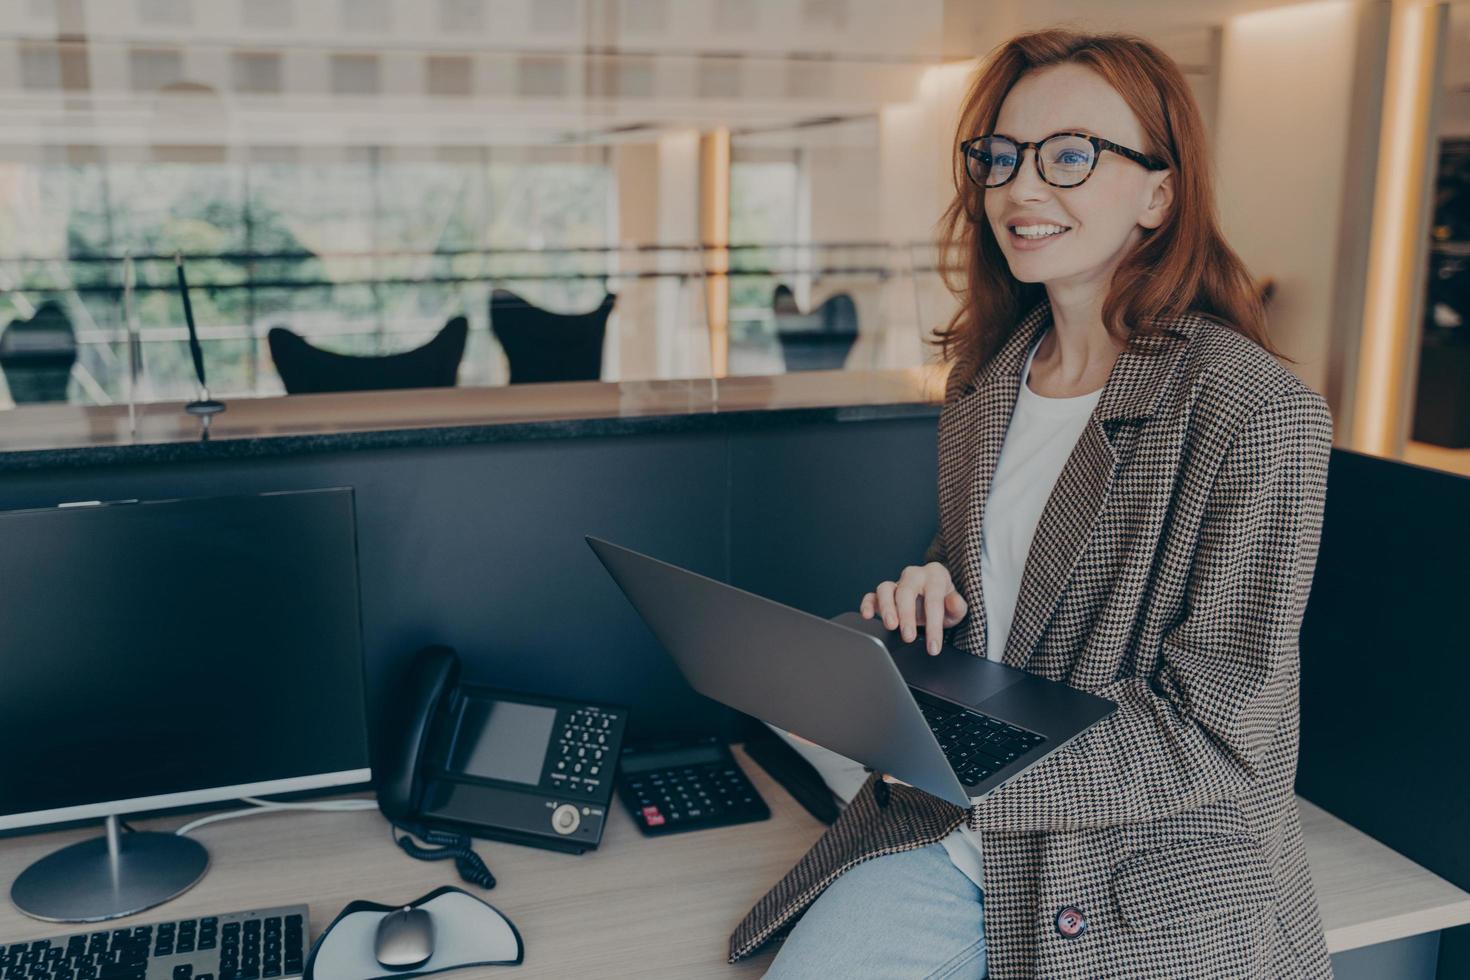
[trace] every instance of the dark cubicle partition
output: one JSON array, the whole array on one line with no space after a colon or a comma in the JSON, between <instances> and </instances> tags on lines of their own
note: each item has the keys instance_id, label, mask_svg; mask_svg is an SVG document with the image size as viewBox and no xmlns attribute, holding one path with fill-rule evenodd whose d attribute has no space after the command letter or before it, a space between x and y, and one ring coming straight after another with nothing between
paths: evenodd
<instances>
[{"instance_id":1,"label":"dark cubicle partition","mask_svg":"<svg viewBox=\"0 0 1470 980\"><path fill-rule=\"evenodd\" d=\"M731 441L731 582L742 587L826 617L856 608L863 594L885 578L895 578L905 565L920 561L935 531L937 446L934 419L885 426L849 425L745 434Z\"/></svg>"},{"instance_id":2,"label":"dark cubicle partition","mask_svg":"<svg viewBox=\"0 0 1470 980\"><path fill-rule=\"evenodd\" d=\"M1470 755L1465 751L1470 692L1470 478L1338 450L1331 459L1322 542L1302 634L1301 741L1297 786L1302 795L1462 888L1470 889ZM1470 926L1445 934L1440 951L1440 978L1470 977Z\"/></svg>"},{"instance_id":3,"label":"dark cubicle partition","mask_svg":"<svg viewBox=\"0 0 1470 980\"><path fill-rule=\"evenodd\" d=\"M590 532L830 616L854 605L873 582L920 556L935 526L935 413L897 419L796 424L769 413L725 416L701 431L438 445L430 433L419 446L235 459L84 466L11 472L0 480L0 509L53 505L67 500L177 497L336 486L356 489L365 642L370 696L376 706L389 676L421 645L442 641L460 649L470 678L499 686L629 704L634 734L715 730L734 735L738 719L688 689L582 540ZM119 555L117 573L129 574L128 556Z\"/></svg>"}]
</instances>

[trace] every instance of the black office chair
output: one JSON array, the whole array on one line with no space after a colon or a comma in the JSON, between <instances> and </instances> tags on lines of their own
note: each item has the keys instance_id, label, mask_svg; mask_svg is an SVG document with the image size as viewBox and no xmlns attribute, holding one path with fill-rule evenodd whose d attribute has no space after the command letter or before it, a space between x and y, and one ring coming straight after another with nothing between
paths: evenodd
<instances>
[{"instance_id":1,"label":"black office chair","mask_svg":"<svg viewBox=\"0 0 1470 980\"><path fill-rule=\"evenodd\" d=\"M609 292L595 310L580 314L557 314L538 308L516 294L505 289L494 289L490 301L491 328L506 353L510 367L510 384L600 379L606 324L617 297Z\"/></svg>"},{"instance_id":2,"label":"black office chair","mask_svg":"<svg viewBox=\"0 0 1470 980\"><path fill-rule=\"evenodd\" d=\"M272 327L267 336L272 358L288 394L444 387L454 387L467 340L468 322L466 317L459 316L450 320L436 336L419 348L396 354L376 356L347 355L319 349L285 326Z\"/></svg>"},{"instance_id":3,"label":"black office chair","mask_svg":"<svg viewBox=\"0 0 1470 980\"><path fill-rule=\"evenodd\" d=\"M778 336L787 372L841 369L858 337L858 321L855 301L846 293L835 294L810 313L802 314L791 290L783 284L776 286L772 302Z\"/></svg>"},{"instance_id":4,"label":"black office chair","mask_svg":"<svg viewBox=\"0 0 1470 980\"><path fill-rule=\"evenodd\" d=\"M29 320L18 318L12 321L0 336L0 363L13 401L18 404L66 401L68 382L78 355L78 348L73 328L62 307L54 301L46 301L39 306Z\"/></svg>"}]
</instances>

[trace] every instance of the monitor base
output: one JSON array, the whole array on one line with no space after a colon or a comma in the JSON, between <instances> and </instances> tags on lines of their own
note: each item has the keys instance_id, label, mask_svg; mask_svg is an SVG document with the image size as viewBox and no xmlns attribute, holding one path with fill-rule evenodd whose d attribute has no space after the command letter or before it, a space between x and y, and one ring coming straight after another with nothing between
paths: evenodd
<instances>
[{"instance_id":1,"label":"monitor base","mask_svg":"<svg viewBox=\"0 0 1470 980\"><path fill-rule=\"evenodd\" d=\"M78 842L37 860L18 876L11 889L11 899L19 911L33 918L57 922L95 922L121 917L161 904L187 890L203 876L209 864L208 851L196 840L169 833L145 832L120 833L116 816L107 817L107 836Z\"/></svg>"}]
</instances>

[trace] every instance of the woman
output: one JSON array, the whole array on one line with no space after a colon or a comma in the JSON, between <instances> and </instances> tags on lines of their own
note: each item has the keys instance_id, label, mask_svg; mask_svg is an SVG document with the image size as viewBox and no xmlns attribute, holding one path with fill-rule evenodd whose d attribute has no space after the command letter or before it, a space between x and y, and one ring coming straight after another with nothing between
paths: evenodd
<instances>
[{"instance_id":1,"label":"woman","mask_svg":"<svg viewBox=\"0 0 1470 980\"><path fill-rule=\"evenodd\" d=\"M1324 401L1272 358L1253 282L1217 229L1201 118L1177 65L1140 38L1052 30L1021 36L1002 46L976 79L961 116L955 199L944 220L945 240L959 243L962 308L940 338L952 367L939 426L939 534L924 561L864 596L860 609L936 653L945 630L953 646L1103 695L1119 704L1112 717L965 811L909 787L871 779L820 842L746 917L730 940L732 962L786 935L767 977L1105 977L1324 977L1331 973L1295 809L1298 631L1316 556L1332 422Z\"/></svg>"}]
</instances>

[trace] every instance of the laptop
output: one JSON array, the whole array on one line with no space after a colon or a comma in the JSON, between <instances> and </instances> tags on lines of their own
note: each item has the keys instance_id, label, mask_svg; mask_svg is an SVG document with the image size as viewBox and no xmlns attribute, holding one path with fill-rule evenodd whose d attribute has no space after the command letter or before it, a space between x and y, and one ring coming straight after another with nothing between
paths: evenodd
<instances>
[{"instance_id":1,"label":"laptop","mask_svg":"<svg viewBox=\"0 0 1470 980\"><path fill-rule=\"evenodd\" d=\"M866 620L854 611L826 620L590 535L590 546L690 684L699 693L962 807L982 798L1065 745L1116 710L1115 702L946 646L937 657L926 654L922 636L907 644L876 619Z\"/></svg>"}]
</instances>

